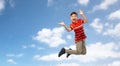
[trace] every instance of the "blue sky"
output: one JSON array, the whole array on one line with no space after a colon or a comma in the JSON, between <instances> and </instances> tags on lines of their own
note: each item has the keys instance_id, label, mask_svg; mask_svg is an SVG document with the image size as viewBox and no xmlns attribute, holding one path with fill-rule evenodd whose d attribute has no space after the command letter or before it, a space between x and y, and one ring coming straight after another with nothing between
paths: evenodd
<instances>
[{"instance_id":1,"label":"blue sky","mask_svg":"<svg viewBox=\"0 0 120 66\"><path fill-rule=\"evenodd\" d=\"M120 66L120 28L120 6L120 1L118 0L66 0L0 0L0 65L3 66L66 66L70 65L73 66ZM62 27L57 24L63 20L68 27L71 22L69 14L74 11L78 12L79 9L82 9L84 12L89 21L88 23L84 25L85 31L87 36L86 43L87 49L87 53L85 56L79 55L80 56L72 55L67 59L65 55L59 58L58 59L57 54L62 47L75 49L74 37L74 33L73 31L69 33ZM78 17L81 18L81 16Z\"/></svg>"}]
</instances>

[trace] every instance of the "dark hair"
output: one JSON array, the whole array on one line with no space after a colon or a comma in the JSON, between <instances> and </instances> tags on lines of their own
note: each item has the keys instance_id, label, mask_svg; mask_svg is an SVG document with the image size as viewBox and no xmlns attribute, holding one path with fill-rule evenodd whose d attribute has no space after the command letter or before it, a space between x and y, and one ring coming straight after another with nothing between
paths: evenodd
<instances>
[{"instance_id":1,"label":"dark hair","mask_svg":"<svg viewBox=\"0 0 120 66\"><path fill-rule=\"evenodd\" d=\"M73 12L69 15L72 16L74 14L79 15L75 12Z\"/></svg>"}]
</instances>

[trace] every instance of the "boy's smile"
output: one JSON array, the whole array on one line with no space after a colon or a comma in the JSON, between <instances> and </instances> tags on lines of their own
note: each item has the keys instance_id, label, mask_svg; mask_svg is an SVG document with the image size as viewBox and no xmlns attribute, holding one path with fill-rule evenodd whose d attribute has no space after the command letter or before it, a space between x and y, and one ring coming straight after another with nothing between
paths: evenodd
<instances>
[{"instance_id":1,"label":"boy's smile","mask_svg":"<svg viewBox=\"0 0 120 66\"><path fill-rule=\"evenodd\" d=\"M70 18L71 18L72 22L76 22L76 21L78 18L76 14L72 14Z\"/></svg>"}]
</instances>

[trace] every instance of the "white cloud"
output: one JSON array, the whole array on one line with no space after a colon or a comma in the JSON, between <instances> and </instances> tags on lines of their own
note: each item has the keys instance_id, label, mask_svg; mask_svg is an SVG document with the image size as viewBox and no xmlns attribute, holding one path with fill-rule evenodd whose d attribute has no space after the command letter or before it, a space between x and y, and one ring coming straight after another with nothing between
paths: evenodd
<instances>
[{"instance_id":1,"label":"white cloud","mask_svg":"<svg viewBox=\"0 0 120 66\"><path fill-rule=\"evenodd\" d=\"M8 63L17 64L16 61L15 61L12 59L8 59L7 61Z\"/></svg>"},{"instance_id":2,"label":"white cloud","mask_svg":"<svg viewBox=\"0 0 120 66\"><path fill-rule=\"evenodd\" d=\"M6 54L7 57L18 57L18 58L23 56L25 54L21 53L19 54Z\"/></svg>"},{"instance_id":3,"label":"white cloud","mask_svg":"<svg viewBox=\"0 0 120 66\"><path fill-rule=\"evenodd\" d=\"M111 5L115 4L118 0L103 0L103 2L98 5L97 4L94 8L93 6L93 11L92 9L93 12L97 10L104 10L108 9Z\"/></svg>"},{"instance_id":4,"label":"white cloud","mask_svg":"<svg viewBox=\"0 0 120 66\"><path fill-rule=\"evenodd\" d=\"M47 6L50 6L54 4L53 0L48 0Z\"/></svg>"},{"instance_id":5,"label":"white cloud","mask_svg":"<svg viewBox=\"0 0 120 66\"><path fill-rule=\"evenodd\" d=\"M57 65L55 66L81 66L77 63L62 63Z\"/></svg>"},{"instance_id":6,"label":"white cloud","mask_svg":"<svg viewBox=\"0 0 120 66\"><path fill-rule=\"evenodd\" d=\"M115 61L109 64L107 65L110 66L120 66L120 61Z\"/></svg>"},{"instance_id":7,"label":"white cloud","mask_svg":"<svg viewBox=\"0 0 120 66\"><path fill-rule=\"evenodd\" d=\"M5 0L0 0L0 13L3 9L4 11L5 5Z\"/></svg>"},{"instance_id":8,"label":"white cloud","mask_svg":"<svg viewBox=\"0 0 120 66\"><path fill-rule=\"evenodd\" d=\"M22 48L27 49L25 48L29 48L25 45L23 45Z\"/></svg>"},{"instance_id":9,"label":"white cloud","mask_svg":"<svg viewBox=\"0 0 120 66\"><path fill-rule=\"evenodd\" d=\"M66 38L68 39L72 39L72 36L71 35L67 35Z\"/></svg>"},{"instance_id":10,"label":"white cloud","mask_svg":"<svg viewBox=\"0 0 120 66\"><path fill-rule=\"evenodd\" d=\"M76 7L80 4L74 3L72 4L70 4L69 7Z\"/></svg>"},{"instance_id":11,"label":"white cloud","mask_svg":"<svg viewBox=\"0 0 120 66\"><path fill-rule=\"evenodd\" d=\"M37 46L35 44L31 44L30 46L31 48L35 48Z\"/></svg>"},{"instance_id":12,"label":"white cloud","mask_svg":"<svg viewBox=\"0 0 120 66\"><path fill-rule=\"evenodd\" d=\"M25 49L29 48L32 49L33 48L39 50L44 50L44 48L39 46L35 44L30 44L32 45L23 45L22 48Z\"/></svg>"},{"instance_id":13,"label":"white cloud","mask_svg":"<svg viewBox=\"0 0 120 66\"><path fill-rule=\"evenodd\" d=\"M120 37L120 23L118 23L115 27L111 29L107 29L104 33L104 35L108 35L113 36Z\"/></svg>"},{"instance_id":14,"label":"white cloud","mask_svg":"<svg viewBox=\"0 0 120 66\"><path fill-rule=\"evenodd\" d=\"M39 55L35 55L33 58L33 59L37 60L41 60L40 59L41 56Z\"/></svg>"},{"instance_id":15,"label":"white cloud","mask_svg":"<svg viewBox=\"0 0 120 66\"><path fill-rule=\"evenodd\" d=\"M62 44L65 44L67 42L63 39L62 38L63 34L65 31L66 30L62 27L58 27L58 28L51 29L53 30L46 28L41 29L43 30L38 31L37 36L34 37L34 39L40 41L38 42L43 42L47 44L51 47L56 47Z\"/></svg>"},{"instance_id":16,"label":"white cloud","mask_svg":"<svg viewBox=\"0 0 120 66\"><path fill-rule=\"evenodd\" d=\"M1 11L6 8L5 7L6 2L8 2L11 7L15 7L15 4L13 0L0 0L0 11Z\"/></svg>"},{"instance_id":17,"label":"white cloud","mask_svg":"<svg viewBox=\"0 0 120 66\"><path fill-rule=\"evenodd\" d=\"M32 58L35 60L39 60L48 61L56 61L67 60L65 56L60 58L58 57L58 53L52 53L54 54L50 54L45 56L36 55ZM48 58L49 58L49 59L48 60Z\"/></svg>"},{"instance_id":18,"label":"white cloud","mask_svg":"<svg viewBox=\"0 0 120 66\"><path fill-rule=\"evenodd\" d=\"M103 25L104 24L100 23L100 19L99 18L95 18L91 24L89 25L91 26L99 33L101 33L103 29Z\"/></svg>"},{"instance_id":19,"label":"white cloud","mask_svg":"<svg viewBox=\"0 0 120 66\"><path fill-rule=\"evenodd\" d=\"M39 50L44 50L46 48L38 47L36 48Z\"/></svg>"},{"instance_id":20,"label":"white cloud","mask_svg":"<svg viewBox=\"0 0 120 66\"><path fill-rule=\"evenodd\" d=\"M37 47L36 44L32 44L28 45L24 45L21 47L25 49L28 48L36 48Z\"/></svg>"},{"instance_id":21,"label":"white cloud","mask_svg":"<svg viewBox=\"0 0 120 66\"><path fill-rule=\"evenodd\" d=\"M114 24L112 24L109 22L105 22L104 26L108 28L106 29L111 28L115 27L112 25Z\"/></svg>"},{"instance_id":22,"label":"white cloud","mask_svg":"<svg viewBox=\"0 0 120 66\"><path fill-rule=\"evenodd\" d=\"M15 6L15 4L13 0L7 0L10 6L14 8Z\"/></svg>"},{"instance_id":23,"label":"white cloud","mask_svg":"<svg viewBox=\"0 0 120 66\"><path fill-rule=\"evenodd\" d=\"M108 43L105 44L104 42L104 44L100 42L98 42L94 44L89 44L87 47L87 54L85 55L72 55L68 58L66 58L66 55L61 56L59 59L58 54L59 53L48 54L50 55L40 56L38 55L34 56L35 61L36 60L51 61L57 61L70 60L84 62L89 62L98 61L102 59L107 59L108 57L111 58L119 58L120 56L120 52L119 52L115 50L119 50L115 48L120 48L118 45L112 42ZM70 47L75 47L76 46L72 46ZM73 49L75 48L71 48Z\"/></svg>"},{"instance_id":24,"label":"white cloud","mask_svg":"<svg viewBox=\"0 0 120 66\"><path fill-rule=\"evenodd\" d=\"M0 15L2 15L2 11L5 10L7 2L6 4L7 1L11 7L15 7L15 4L13 0L0 0Z\"/></svg>"},{"instance_id":25,"label":"white cloud","mask_svg":"<svg viewBox=\"0 0 120 66\"><path fill-rule=\"evenodd\" d=\"M108 16L108 19L112 20L116 19L120 19L120 9L112 13Z\"/></svg>"},{"instance_id":26,"label":"white cloud","mask_svg":"<svg viewBox=\"0 0 120 66\"><path fill-rule=\"evenodd\" d=\"M82 5L86 5L85 6L89 3L89 0L78 0L78 3Z\"/></svg>"}]
</instances>

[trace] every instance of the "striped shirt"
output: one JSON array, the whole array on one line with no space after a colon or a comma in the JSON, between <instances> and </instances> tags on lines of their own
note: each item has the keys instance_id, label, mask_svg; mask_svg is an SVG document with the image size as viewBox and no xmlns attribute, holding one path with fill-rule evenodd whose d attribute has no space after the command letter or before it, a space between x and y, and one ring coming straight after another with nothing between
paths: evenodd
<instances>
[{"instance_id":1,"label":"striped shirt","mask_svg":"<svg viewBox=\"0 0 120 66\"><path fill-rule=\"evenodd\" d=\"M84 32L84 26L83 28L84 21L82 19L78 19L76 22L72 22L72 24L70 24L70 27L73 31L74 29L75 35L75 41L80 41L86 39L86 36Z\"/></svg>"}]
</instances>

